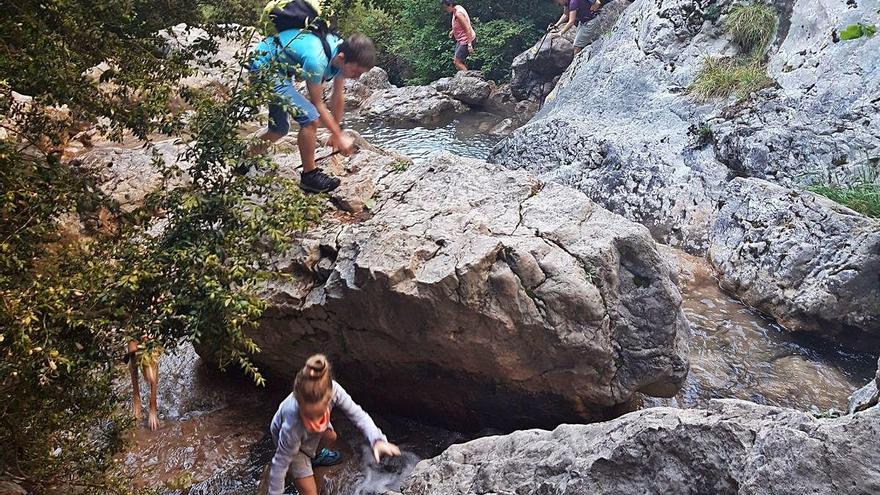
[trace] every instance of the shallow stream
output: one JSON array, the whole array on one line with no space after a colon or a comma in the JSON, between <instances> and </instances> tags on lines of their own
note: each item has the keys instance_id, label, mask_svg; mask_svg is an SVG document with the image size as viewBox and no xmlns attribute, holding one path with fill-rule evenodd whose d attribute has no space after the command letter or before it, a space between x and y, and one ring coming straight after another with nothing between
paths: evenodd
<instances>
[{"instance_id":1,"label":"shallow stream","mask_svg":"<svg viewBox=\"0 0 880 495\"><path fill-rule=\"evenodd\" d=\"M714 398L737 398L803 410L825 411L831 408L845 409L846 397L873 376L877 356L845 350L831 344L792 335L721 291L707 262L666 247L663 251L680 268L684 310L691 324L690 375L684 388L675 399L647 399L643 407L666 405L695 408ZM163 425L156 433L142 428L133 433L132 446L119 459L135 486L161 486L166 493L243 495L254 493L265 465L272 459L272 444L264 432L286 390L258 390L243 378L215 373L202 363L191 347L186 346L161 360L159 404ZM325 481L324 494L363 495L396 489L418 459L436 455L450 445L470 438L404 418L376 417L380 427L408 453L402 459L378 467L363 459L358 431L334 417L348 462L316 473ZM483 159L500 138L486 133L495 122L484 114L466 114L440 127L393 128L361 120L350 124L373 144L405 154L420 162L439 149Z\"/></svg>"}]
</instances>

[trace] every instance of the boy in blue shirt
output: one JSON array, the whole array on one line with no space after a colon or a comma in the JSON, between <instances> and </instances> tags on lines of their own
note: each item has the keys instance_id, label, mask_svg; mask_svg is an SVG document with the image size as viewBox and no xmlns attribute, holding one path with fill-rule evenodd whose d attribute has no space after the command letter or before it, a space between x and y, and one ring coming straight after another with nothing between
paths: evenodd
<instances>
[{"instance_id":1,"label":"boy in blue shirt","mask_svg":"<svg viewBox=\"0 0 880 495\"><path fill-rule=\"evenodd\" d=\"M291 29L267 38L256 47L250 70L257 70L273 61L281 63L274 91L281 96L287 108L277 104L269 104L269 126L257 135L263 141L249 150L253 155L265 152L269 145L289 132L288 109L300 127L297 140L303 167L300 186L305 192L318 193L333 191L340 184L339 179L328 175L315 166L316 133L319 122L331 132L330 144L346 156L352 153L353 139L342 134L340 125L344 114L344 78L356 79L375 65L375 47L369 38L361 34L354 34L344 41L332 33L325 36L330 49L329 59L319 36L308 30ZM323 100L323 84L332 80L333 88L329 109ZM305 80L308 98L297 92L292 79L294 75L301 80Z\"/></svg>"}]
</instances>

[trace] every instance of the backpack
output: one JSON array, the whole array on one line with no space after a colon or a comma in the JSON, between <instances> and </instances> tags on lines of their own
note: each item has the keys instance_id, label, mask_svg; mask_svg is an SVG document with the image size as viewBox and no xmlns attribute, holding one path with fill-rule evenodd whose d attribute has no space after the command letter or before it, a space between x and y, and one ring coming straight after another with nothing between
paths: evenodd
<instances>
[{"instance_id":1,"label":"backpack","mask_svg":"<svg viewBox=\"0 0 880 495\"><path fill-rule=\"evenodd\" d=\"M263 10L263 24L267 26L269 20L277 33L292 29L306 30L319 38L328 61L332 58L332 50L326 38L328 34L334 34L327 23L319 17L321 13L320 0L271 0Z\"/></svg>"}]
</instances>

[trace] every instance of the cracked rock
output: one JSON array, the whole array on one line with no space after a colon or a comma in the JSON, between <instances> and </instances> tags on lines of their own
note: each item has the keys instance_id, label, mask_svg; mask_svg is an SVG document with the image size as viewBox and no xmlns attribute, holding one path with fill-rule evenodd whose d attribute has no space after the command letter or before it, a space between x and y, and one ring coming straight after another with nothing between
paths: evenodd
<instances>
[{"instance_id":1,"label":"cracked rock","mask_svg":"<svg viewBox=\"0 0 880 495\"><path fill-rule=\"evenodd\" d=\"M250 334L263 351L253 358L271 379L288 381L308 354L327 352L346 387L368 407L410 414L467 429L548 425L566 421L599 419L640 392L662 396L675 395L688 370L686 343L687 324L673 275L645 229L599 207L576 190L553 184L543 185L529 174L443 153L421 165L375 177L375 204L371 215L362 221L335 223L330 219L304 237L338 247L334 261L315 261L314 251L296 250L280 262L296 275L295 280L270 287L271 301L258 329Z\"/></svg>"},{"instance_id":2,"label":"cracked rock","mask_svg":"<svg viewBox=\"0 0 880 495\"><path fill-rule=\"evenodd\" d=\"M738 178L730 183L725 195L726 199L710 232L709 260L717 268L722 287L735 294L746 303L772 316L789 330L814 332L829 336L857 329L874 337L880 336L880 221L860 215L823 197L808 192L789 189L763 180Z\"/></svg>"}]
</instances>

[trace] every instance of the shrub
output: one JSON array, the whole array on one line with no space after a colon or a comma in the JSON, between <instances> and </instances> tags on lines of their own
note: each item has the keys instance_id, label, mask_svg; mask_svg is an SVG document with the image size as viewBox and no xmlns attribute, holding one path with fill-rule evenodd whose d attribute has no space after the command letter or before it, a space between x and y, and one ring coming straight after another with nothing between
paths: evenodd
<instances>
[{"instance_id":1,"label":"shrub","mask_svg":"<svg viewBox=\"0 0 880 495\"><path fill-rule=\"evenodd\" d=\"M776 28L777 16L773 6L761 3L753 3L746 5L740 5L733 8L724 21L724 29L745 51L755 53L763 53L769 43Z\"/></svg>"},{"instance_id":2,"label":"shrub","mask_svg":"<svg viewBox=\"0 0 880 495\"><path fill-rule=\"evenodd\" d=\"M487 77L499 81L504 80L510 77L510 67L513 59L529 47L530 41L537 37L539 33L527 23L500 19L484 23L475 21L474 25L478 40L474 54L469 58L475 68L482 70Z\"/></svg>"},{"instance_id":3,"label":"shrub","mask_svg":"<svg viewBox=\"0 0 880 495\"><path fill-rule=\"evenodd\" d=\"M867 168L860 178L851 185L835 185L829 184L809 186L807 189L848 207L867 216L880 218L880 183L876 183L877 173Z\"/></svg>"},{"instance_id":4,"label":"shrub","mask_svg":"<svg viewBox=\"0 0 880 495\"><path fill-rule=\"evenodd\" d=\"M769 86L773 84L773 80L766 75L766 66L753 59L721 58L707 57L694 81L689 89L699 100L706 101L715 98L725 98L734 93L738 98L743 98L754 92Z\"/></svg>"},{"instance_id":5,"label":"shrub","mask_svg":"<svg viewBox=\"0 0 880 495\"><path fill-rule=\"evenodd\" d=\"M857 39L863 37L871 37L875 35L877 30L876 26L872 24L867 25L859 23L851 24L839 32L839 39L846 40L844 41Z\"/></svg>"},{"instance_id":6,"label":"shrub","mask_svg":"<svg viewBox=\"0 0 880 495\"><path fill-rule=\"evenodd\" d=\"M89 2L67 3L62 7L35 0L21 2L0 20L0 103L5 133L0 140L0 392L0 478L12 477L31 492L42 493L54 485L60 492L121 493L120 481L106 474L113 454L121 447L120 433L127 421L119 416L111 381L128 339L150 335L145 345L172 349L182 341L200 341L216 350L217 361L242 367L258 384L263 380L248 358L257 349L244 333L259 319L264 303L260 297L260 285L272 276L271 255L290 246L291 233L316 218L316 202L301 195L293 182L276 177L267 157L246 157L247 141L241 137L241 124L255 119L261 106L273 95L271 78L260 72L249 85L246 71L225 96L180 92L193 111L185 121L173 112L168 97L176 92L194 50L180 50L166 58L159 29L182 22L197 26L203 13L194 2L137 1L103 0L99 9ZM118 216L113 229L86 230L83 236L62 236L59 219L69 212L87 216L101 206L113 211L113 204L96 191L88 176L60 160L54 149L70 135L67 124L55 124L45 107L65 102L72 118L93 122L100 118L113 138L127 131L141 137L156 133L171 133L190 143L184 156L192 182L157 191L140 210ZM115 63L97 87L84 74L104 59ZM31 104L14 103L12 91L32 95ZM179 172L173 163L164 167L168 180ZM213 49L210 38L193 49ZM254 170L245 176L235 171Z\"/></svg>"}]
</instances>

